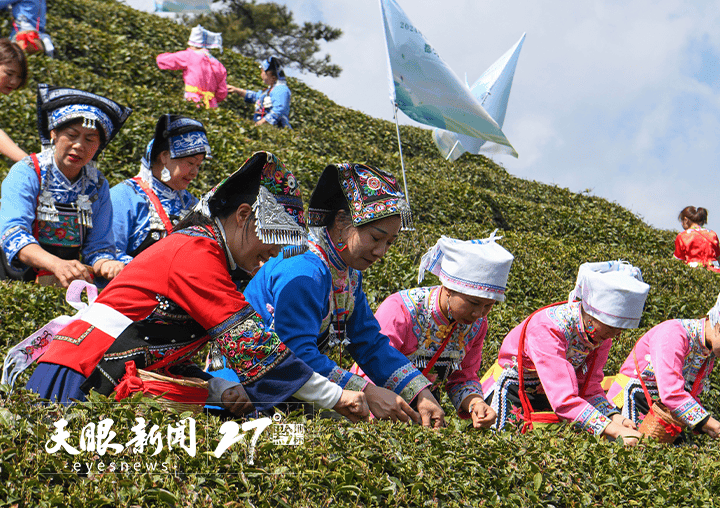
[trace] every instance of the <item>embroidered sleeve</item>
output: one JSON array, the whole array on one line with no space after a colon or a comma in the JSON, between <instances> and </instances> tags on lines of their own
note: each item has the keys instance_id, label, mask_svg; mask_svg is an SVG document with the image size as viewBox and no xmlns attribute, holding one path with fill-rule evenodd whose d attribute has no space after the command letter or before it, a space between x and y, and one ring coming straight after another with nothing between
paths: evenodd
<instances>
[{"instance_id":1,"label":"embroidered sleeve","mask_svg":"<svg viewBox=\"0 0 720 508\"><path fill-rule=\"evenodd\" d=\"M339 367L333 368L328 377L329 380L337 384L344 389L355 391L363 391L369 382L360 376L349 372Z\"/></svg>"},{"instance_id":2,"label":"embroidered sleeve","mask_svg":"<svg viewBox=\"0 0 720 508\"><path fill-rule=\"evenodd\" d=\"M678 320L658 325L657 332L651 335L648 342L650 358L654 370L660 398L670 411L692 428L710 414L699 404L695 401L685 387L686 381L683 375L683 368L688 356L693 354L688 341L688 335Z\"/></svg>"},{"instance_id":3,"label":"embroidered sleeve","mask_svg":"<svg viewBox=\"0 0 720 508\"><path fill-rule=\"evenodd\" d=\"M457 412L460 417L465 419L470 418L470 414L468 412L461 409L461 404L468 396L477 394L484 398L481 384L479 380L470 380L464 383L448 386L448 393L451 401Z\"/></svg>"},{"instance_id":4,"label":"embroidered sleeve","mask_svg":"<svg viewBox=\"0 0 720 508\"><path fill-rule=\"evenodd\" d=\"M601 426L603 431L609 421L602 413L579 395L579 385L575 370L572 364L566 359L567 341L561 329L556 326L548 317L541 313L532 319L527 329L525 351L530 357L536 369L549 402L558 416L565 419L579 422L584 428ZM599 357L596 361L596 368L602 369L602 363ZM598 419L595 413L603 418Z\"/></svg>"},{"instance_id":5,"label":"embroidered sleeve","mask_svg":"<svg viewBox=\"0 0 720 508\"><path fill-rule=\"evenodd\" d=\"M588 403L587 406L583 409L575 420L576 424L581 428L597 436L600 436L611 422L609 418L605 416L597 409Z\"/></svg>"},{"instance_id":6,"label":"embroidered sleeve","mask_svg":"<svg viewBox=\"0 0 720 508\"><path fill-rule=\"evenodd\" d=\"M236 372L242 385L256 381L262 377L277 364L288 354L288 350L276 334L266 330L260 317L254 311L248 304L244 309L232 315L226 320L208 331L208 335L219 345L221 351L228 361L228 366Z\"/></svg>"},{"instance_id":7,"label":"embroidered sleeve","mask_svg":"<svg viewBox=\"0 0 720 508\"><path fill-rule=\"evenodd\" d=\"M18 252L26 246L32 243L38 243L32 233L32 229L36 214L36 203L40 188L38 179L34 169L27 164L31 164L30 159L26 158L12 166L2 184L2 194L0 210L0 242L9 262L13 262Z\"/></svg>"},{"instance_id":8,"label":"embroidered sleeve","mask_svg":"<svg viewBox=\"0 0 720 508\"><path fill-rule=\"evenodd\" d=\"M689 396L686 401L671 412L689 427L693 429L700 423L706 420L711 414L703 408L696 400Z\"/></svg>"},{"instance_id":9,"label":"embroidered sleeve","mask_svg":"<svg viewBox=\"0 0 720 508\"><path fill-rule=\"evenodd\" d=\"M262 92L260 91L255 92L255 91L246 90L246 95L245 93L244 101L247 103L254 103L260 96Z\"/></svg>"}]
</instances>

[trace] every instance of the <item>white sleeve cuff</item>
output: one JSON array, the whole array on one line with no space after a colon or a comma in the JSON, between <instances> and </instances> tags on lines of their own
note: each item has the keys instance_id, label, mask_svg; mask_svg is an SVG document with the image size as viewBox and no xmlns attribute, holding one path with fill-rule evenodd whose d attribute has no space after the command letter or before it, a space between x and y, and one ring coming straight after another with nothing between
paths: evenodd
<instances>
[{"instance_id":1,"label":"white sleeve cuff","mask_svg":"<svg viewBox=\"0 0 720 508\"><path fill-rule=\"evenodd\" d=\"M293 396L298 399L307 402L312 402L318 404L321 408L328 409L332 409L338 402L342 394L342 388L318 373L314 372L310 378Z\"/></svg>"},{"instance_id":2,"label":"white sleeve cuff","mask_svg":"<svg viewBox=\"0 0 720 508\"><path fill-rule=\"evenodd\" d=\"M235 381L231 381L220 377L214 377L209 380L208 395L207 402L211 404L216 404L222 406L222 393L226 390L239 384Z\"/></svg>"}]
</instances>

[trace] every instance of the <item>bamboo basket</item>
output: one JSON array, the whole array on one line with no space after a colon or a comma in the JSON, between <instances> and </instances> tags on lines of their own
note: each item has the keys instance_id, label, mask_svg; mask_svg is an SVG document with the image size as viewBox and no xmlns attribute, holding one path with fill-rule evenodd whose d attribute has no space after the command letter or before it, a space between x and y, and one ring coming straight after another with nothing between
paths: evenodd
<instances>
[{"instance_id":1,"label":"bamboo basket","mask_svg":"<svg viewBox=\"0 0 720 508\"><path fill-rule=\"evenodd\" d=\"M174 378L159 374L149 371L138 369L138 377L144 382L161 382L172 383L184 387L196 388L208 390L209 382L198 378L184 377L186 378ZM171 400L160 395L154 396L156 401L162 405L181 413L188 411L195 413L200 413L203 409L205 403L182 402Z\"/></svg>"},{"instance_id":2,"label":"bamboo basket","mask_svg":"<svg viewBox=\"0 0 720 508\"><path fill-rule=\"evenodd\" d=\"M660 420L661 419L668 423L674 424L682 429L686 427L685 423L675 417L662 402L654 401L652 407L652 411L649 411L645 418L638 428L639 432L662 443L673 443L679 434L674 435L670 434Z\"/></svg>"}]
</instances>

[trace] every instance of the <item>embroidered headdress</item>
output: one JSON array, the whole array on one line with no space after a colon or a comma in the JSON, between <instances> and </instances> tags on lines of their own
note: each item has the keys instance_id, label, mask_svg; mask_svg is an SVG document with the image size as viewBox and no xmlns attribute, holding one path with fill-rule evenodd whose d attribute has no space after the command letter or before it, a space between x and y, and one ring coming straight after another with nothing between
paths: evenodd
<instances>
[{"instance_id":1,"label":"embroidered headdress","mask_svg":"<svg viewBox=\"0 0 720 508\"><path fill-rule=\"evenodd\" d=\"M222 34L220 33L212 32L204 28L199 24L192 29L188 42L189 47L190 46L206 49L219 49L222 53Z\"/></svg>"},{"instance_id":2,"label":"embroidered headdress","mask_svg":"<svg viewBox=\"0 0 720 508\"><path fill-rule=\"evenodd\" d=\"M585 263L580 266L575 287L568 297L568 302L579 298L582 302L582 306L586 313L608 326L619 328L638 328L645 302L650 286L643 282L640 269L624 261L610 261L608 262Z\"/></svg>"},{"instance_id":3,"label":"embroidered headdress","mask_svg":"<svg viewBox=\"0 0 720 508\"><path fill-rule=\"evenodd\" d=\"M507 282L514 256L496 242L496 238L494 233L488 239L464 241L442 236L423 256L420 263L418 278L418 284L423 280L425 271L429 271L438 276L443 286L463 294L500 301L504 301Z\"/></svg>"},{"instance_id":4,"label":"embroidered headdress","mask_svg":"<svg viewBox=\"0 0 720 508\"><path fill-rule=\"evenodd\" d=\"M328 165L324 170L311 196L308 213L308 222L310 226L330 226L337 210L349 208L353 226L357 227L393 215L401 215L403 229L412 228L412 217L409 206L395 179L391 174L380 169L362 164L343 163Z\"/></svg>"},{"instance_id":5,"label":"embroidered headdress","mask_svg":"<svg viewBox=\"0 0 720 508\"><path fill-rule=\"evenodd\" d=\"M268 152L261 151L255 153L235 172L203 196L194 209L209 218L217 216L217 212L236 202L239 196L258 196L252 207L255 213L256 233L263 243L294 246L285 250L285 257L298 254L307 250L307 237L302 198L295 177L276 156Z\"/></svg>"},{"instance_id":6,"label":"embroidered headdress","mask_svg":"<svg viewBox=\"0 0 720 508\"><path fill-rule=\"evenodd\" d=\"M156 158L166 144L172 159L181 158L203 153L207 159L211 158L211 150L203 124L197 120L176 114L166 114L161 116L156 125L154 143L150 153L150 162Z\"/></svg>"},{"instance_id":7,"label":"embroidered headdress","mask_svg":"<svg viewBox=\"0 0 720 508\"><path fill-rule=\"evenodd\" d=\"M98 156L119 131L133 110L122 106L111 100L93 93L71 88L50 86L46 84L38 84L37 109L38 128L41 142L44 147L51 145L50 131L78 119L83 119L83 127L96 129L103 134L101 143L93 159L97 159Z\"/></svg>"}]
</instances>

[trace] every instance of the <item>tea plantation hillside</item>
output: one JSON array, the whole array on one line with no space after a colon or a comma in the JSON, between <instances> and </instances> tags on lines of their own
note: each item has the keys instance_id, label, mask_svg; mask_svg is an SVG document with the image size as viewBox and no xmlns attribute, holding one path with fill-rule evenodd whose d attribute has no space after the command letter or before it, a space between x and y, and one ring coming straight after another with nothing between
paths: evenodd
<instances>
[{"instance_id":1,"label":"tea plantation hillside","mask_svg":"<svg viewBox=\"0 0 720 508\"><path fill-rule=\"evenodd\" d=\"M715 506L720 486L720 456L715 443L705 436L695 436L693 445L669 447L647 442L632 450L564 427L530 434L475 432L455 416L449 401L444 400L449 426L441 431L384 422L358 425L292 415L282 423L304 424L304 443L281 447L262 434L253 453L243 441L218 458L212 454L222 422L213 416L197 416L197 454L173 453L155 463L150 453L50 453L45 449L60 414L34 405L35 397L21 389L9 395L4 386L0 407L0 506L184 506L191 507L468 506ZM415 285L419 258L441 234L468 239L488 236L495 228L514 257L506 301L492 310L482 369L491 365L503 336L535 308L567 297L581 262L622 258L640 267L651 289L640 330L627 331L615 344L606 372L614 373L643 332L666 318L702 316L714 303L720 290L720 278L708 271L690 268L672 259L674 232L653 229L629 211L603 199L513 177L488 158L463 156L457 163L446 163L438 154L426 130L401 127L416 232L405 234L387 256L366 273L365 287L373 308L392 292ZM179 72L159 71L154 63L157 53L185 48L189 29L153 15L138 12L114 0L54 0L48 3L48 32L55 38L56 59L32 56L27 89L0 98L0 125L26 151L40 149L36 126L35 88L38 83L73 86L103 94L135 110L98 164L112 185L137 173L139 161L160 114L173 111L195 117L205 123L215 157L204 168L190 190L197 195L237 168L255 149L275 152L300 180L306 199L325 164L340 161L365 162L400 173L394 125L339 106L291 77L293 131L253 127L250 108L235 95L210 112L182 100L183 83ZM0 345L3 352L59 314L72 314L59 289L0 282ZM139 415L163 428L178 420L149 399L118 403L98 397L65 412L75 442L83 425L108 417L127 430ZM230 84L257 89L261 87L257 63L227 50L220 58L228 70ZM719 411L717 375L703 402L710 411ZM0 18L0 32L9 32L10 18ZM6 160L0 162L0 178L10 167ZM120 463L129 463L131 471L121 469Z\"/></svg>"}]
</instances>

